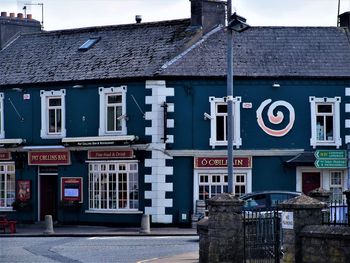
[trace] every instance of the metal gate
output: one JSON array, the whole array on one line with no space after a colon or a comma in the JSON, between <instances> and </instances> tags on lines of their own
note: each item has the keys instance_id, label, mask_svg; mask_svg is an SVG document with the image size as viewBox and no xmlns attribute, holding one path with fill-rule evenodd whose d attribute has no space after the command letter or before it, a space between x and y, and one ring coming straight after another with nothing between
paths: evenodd
<instances>
[{"instance_id":1,"label":"metal gate","mask_svg":"<svg viewBox=\"0 0 350 263\"><path fill-rule=\"evenodd\" d=\"M261 262L267 263L271 262L278 263L280 262L281 252L281 244L282 236L280 214L278 210L274 209L275 210L262 211L254 210L244 211L243 213L244 221L243 219L244 231L244 259L246 263L250 263Z\"/></svg>"}]
</instances>

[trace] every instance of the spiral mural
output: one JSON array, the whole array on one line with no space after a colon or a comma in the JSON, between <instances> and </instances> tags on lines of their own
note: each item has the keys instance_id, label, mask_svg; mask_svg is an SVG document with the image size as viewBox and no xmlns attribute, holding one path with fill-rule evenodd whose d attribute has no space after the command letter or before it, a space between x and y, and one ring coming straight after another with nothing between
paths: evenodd
<instances>
[{"instance_id":1,"label":"spiral mural","mask_svg":"<svg viewBox=\"0 0 350 263\"><path fill-rule=\"evenodd\" d=\"M277 137L281 137L286 135L292 128L294 124L295 118L295 113L294 109L291 104L285 101L279 100L272 103L269 107L267 112L268 118L268 119L271 123L276 125L281 123L284 119L284 115L282 111L278 111L275 116L274 112L275 108L281 106L287 108L289 112L289 122L286 126L285 128L277 130L272 129L266 126L262 117L262 113L265 107L273 101L270 99L266 99L268 100L263 101L259 107L256 112L258 125L259 125L264 132L271 136Z\"/></svg>"}]
</instances>

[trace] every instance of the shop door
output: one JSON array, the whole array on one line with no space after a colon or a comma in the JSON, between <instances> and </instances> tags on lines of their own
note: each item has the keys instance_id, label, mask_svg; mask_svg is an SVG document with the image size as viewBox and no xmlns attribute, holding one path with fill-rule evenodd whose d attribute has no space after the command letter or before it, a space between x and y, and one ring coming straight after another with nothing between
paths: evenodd
<instances>
[{"instance_id":1,"label":"shop door","mask_svg":"<svg viewBox=\"0 0 350 263\"><path fill-rule=\"evenodd\" d=\"M318 172L304 172L306 173L302 173L302 191L304 194L308 194L311 191L315 189L320 187L320 173Z\"/></svg>"},{"instance_id":2,"label":"shop door","mask_svg":"<svg viewBox=\"0 0 350 263\"><path fill-rule=\"evenodd\" d=\"M52 215L53 220L57 220L57 182L57 175L41 175L40 178L40 220L44 220L45 219L45 215Z\"/></svg>"}]
</instances>

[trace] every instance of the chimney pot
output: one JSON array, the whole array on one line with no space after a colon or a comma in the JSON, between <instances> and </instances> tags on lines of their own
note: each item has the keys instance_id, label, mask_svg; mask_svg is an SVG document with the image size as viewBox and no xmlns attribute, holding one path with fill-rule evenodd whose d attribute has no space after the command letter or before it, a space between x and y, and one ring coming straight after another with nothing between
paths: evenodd
<instances>
[{"instance_id":1,"label":"chimney pot","mask_svg":"<svg viewBox=\"0 0 350 263\"><path fill-rule=\"evenodd\" d=\"M17 18L22 19L23 19L23 13L18 13L17 16Z\"/></svg>"},{"instance_id":2,"label":"chimney pot","mask_svg":"<svg viewBox=\"0 0 350 263\"><path fill-rule=\"evenodd\" d=\"M13 18L15 17L15 13L10 13L10 17Z\"/></svg>"},{"instance_id":3,"label":"chimney pot","mask_svg":"<svg viewBox=\"0 0 350 263\"><path fill-rule=\"evenodd\" d=\"M142 19L142 16L140 15L136 15L135 17L136 23L141 23Z\"/></svg>"},{"instance_id":4,"label":"chimney pot","mask_svg":"<svg viewBox=\"0 0 350 263\"><path fill-rule=\"evenodd\" d=\"M32 14L27 14L27 18L28 20L32 20Z\"/></svg>"},{"instance_id":5,"label":"chimney pot","mask_svg":"<svg viewBox=\"0 0 350 263\"><path fill-rule=\"evenodd\" d=\"M1 17L7 17L7 12L1 12Z\"/></svg>"}]
</instances>

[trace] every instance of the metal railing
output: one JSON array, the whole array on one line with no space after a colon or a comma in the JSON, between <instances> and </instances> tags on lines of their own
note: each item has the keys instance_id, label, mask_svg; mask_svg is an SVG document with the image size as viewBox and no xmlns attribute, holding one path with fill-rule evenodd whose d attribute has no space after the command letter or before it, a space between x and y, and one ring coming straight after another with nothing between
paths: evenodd
<instances>
[{"instance_id":1,"label":"metal railing","mask_svg":"<svg viewBox=\"0 0 350 263\"><path fill-rule=\"evenodd\" d=\"M345 225L350 226L349 214L348 207L345 201L333 201L329 203L327 208L323 210L322 223L326 225Z\"/></svg>"}]
</instances>

